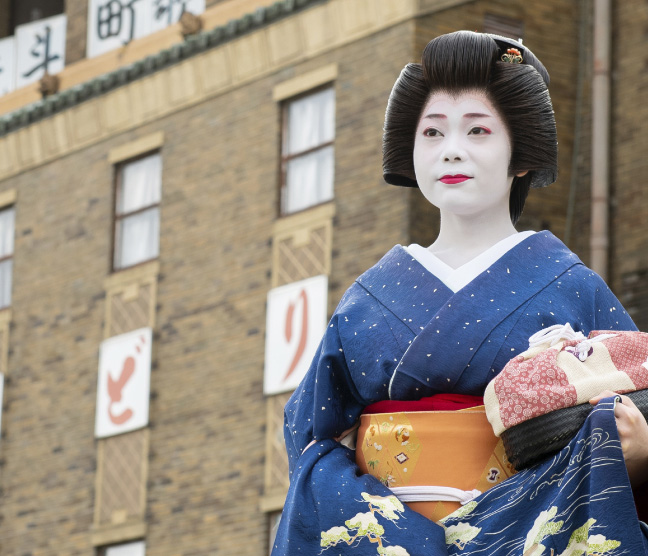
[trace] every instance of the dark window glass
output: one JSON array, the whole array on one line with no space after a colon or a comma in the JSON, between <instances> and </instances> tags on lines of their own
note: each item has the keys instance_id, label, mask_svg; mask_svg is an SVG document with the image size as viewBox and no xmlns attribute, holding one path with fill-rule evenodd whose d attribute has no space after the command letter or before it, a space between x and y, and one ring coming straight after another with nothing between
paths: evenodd
<instances>
[{"instance_id":1,"label":"dark window glass","mask_svg":"<svg viewBox=\"0 0 648 556\"><path fill-rule=\"evenodd\" d=\"M60 14L64 12L64 0L10 0L11 30L11 35L16 26L46 18L52 16Z\"/></svg>"}]
</instances>

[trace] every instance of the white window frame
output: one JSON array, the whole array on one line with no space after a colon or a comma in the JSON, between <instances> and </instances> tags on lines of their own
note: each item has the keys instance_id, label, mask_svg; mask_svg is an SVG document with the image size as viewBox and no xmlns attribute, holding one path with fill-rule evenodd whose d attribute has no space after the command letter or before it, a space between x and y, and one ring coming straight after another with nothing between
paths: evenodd
<instances>
[{"instance_id":1,"label":"white window frame","mask_svg":"<svg viewBox=\"0 0 648 556\"><path fill-rule=\"evenodd\" d=\"M335 156L334 146L335 138L335 90L332 85L314 90L284 102L282 108L282 146L281 169L281 215L287 215L302 211L332 200L334 196L334 178ZM301 150L289 152L290 134L290 113L291 105L323 93L328 93L332 96L333 108L332 137L316 144ZM296 202L291 205L290 196L290 165L295 162L311 159L311 164L319 164L312 158L322 154L330 158L330 162L323 162L326 164L330 163L330 183L326 191L319 191L321 183L307 185L316 189L314 193L308 196L314 199L304 202ZM300 183L292 187L302 187Z\"/></svg>"},{"instance_id":2,"label":"white window frame","mask_svg":"<svg viewBox=\"0 0 648 556\"><path fill-rule=\"evenodd\" d=\"M288 206L288 167L288 162L325 149L334 149L335 134L335 89L334 85L338 75L338 69L337 64L329 64L280 83L273 88L273 100L281 104L282 121L281 140L281 160L279 176L280 200L279 212L282 217L309 209L332 200L334 195L334 169L335 165L334 150L332 154L330 193L304 205L296 208ZM333 111L332 134L329 141L325 141L299 152L288 152L288 115L290 103L300 100L312 94L318 94L327 89L331 89L333 96Z\"/></svg>"},{"instance_id":3,"label":"white window frame","mask_svg":"<svg viewBox=\"0 0 648 556\"><path fill-rule=\"evenodd\" d=\"M158 252L157 256L126 265L120 265L117 259L117 251L119 247L118 236L118 220L129 214L118 215L120 179L123 167L127 164L157 153L161 156L164 142L164 132L157 132L144 136L132 142L120 145L110 150L108 154L108 161L113 167L113 188L112 233L110 261L110 271L117 272L139 266L147 262L159 258L159 233L158 236ZM160 164L160 189L162 188L162 170L163 160ZM159 201L158 204L158 219L159 217ZM160 198L162 193L160 190Z\"/></svg>"},{"instance_id":4,"label":"white window frame","mask_svg":"<svg viewBox=\"0 0 648 556\"><path fill-rule=\"evenodd\" d=\"M15 200L15 194L14 194L12 202L4 205L0 204L0 215L12 211L13 228L12 226L10 241L11 245L10 252L4 255L0 255L0 266L3 266L8 263L9 267L8 277L9 283L6 288L7 299L4 299L4 294L1 288L0 291L0 310L6 309L11 307L12 301L13 275L13 263L15 251L15 205L13 204L13 200Z\"/></svg>"},{"instance_id":5,"label":"white window frame","mask_svg":"<svg viewBox=\"0 0 648 556\"><path fill-rule=\"evenodd\" d=\"M114 214L113 226L114 230L113 237L113 270L117 271L132 267L157 259L159 256L160 215L162 167L161 154L158 150L123 162L117 166L116 171ZM141 206L129 211L119 212L119 208L121 204L122 187L124 170L128 165L133 164L154 156L160 157L159 198L157 201L150 204ZM122 249L123 243L123 223L136 217L155 211L157 218L157 245L155 250L149 256L126 263L123 262L124 252Z\"/></svg>"}]
</instances>

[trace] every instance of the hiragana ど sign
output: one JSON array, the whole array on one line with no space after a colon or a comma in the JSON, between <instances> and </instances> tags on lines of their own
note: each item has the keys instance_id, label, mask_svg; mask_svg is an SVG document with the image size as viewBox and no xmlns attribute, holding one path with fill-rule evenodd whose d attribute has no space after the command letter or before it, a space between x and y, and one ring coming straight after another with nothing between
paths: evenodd
<instances>
[{"instance_id":1,"label":"hiragana \u3069 sign","mask_svg":"<svg viewBox=\"0 0 648 556\"><path fill-rule=\"evenodd\" d=\"M113 337L102 342L100 349L97 396L95 435L98 439L142 428L148 424L150 384L152 328L143 328Z\"/></svg>"}]
</instances>

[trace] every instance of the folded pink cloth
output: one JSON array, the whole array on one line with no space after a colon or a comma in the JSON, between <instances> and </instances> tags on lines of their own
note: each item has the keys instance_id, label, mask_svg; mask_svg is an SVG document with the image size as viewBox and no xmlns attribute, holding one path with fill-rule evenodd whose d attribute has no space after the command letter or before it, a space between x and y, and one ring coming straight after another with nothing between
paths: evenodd
<instances>
[{"instance_id":1,"label":"folded pink cloth","mask_svg":"<svg viewBox=\"0 0 648 556\"><path fill-rule=\"evenodd\" d=\"M640 332L614 331L592 331L586 339L580 332L574 332L569 325L557 325L541 331L530 338L530 348L510 361L498 376L491 381L486 389L484 399L487 416L497 436L508 429L523 422L559 409L586 403L604 390L625 393L648 388L648 334Z\"/></svg>"}]
</instances>

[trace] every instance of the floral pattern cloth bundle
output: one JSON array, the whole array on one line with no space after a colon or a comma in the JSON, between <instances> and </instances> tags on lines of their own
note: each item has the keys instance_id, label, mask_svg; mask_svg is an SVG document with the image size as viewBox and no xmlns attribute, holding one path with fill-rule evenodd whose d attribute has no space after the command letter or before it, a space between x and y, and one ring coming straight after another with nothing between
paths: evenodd
<instances>
[{"instance_id":1,"label":"floral pattern cloth bundle","mask_svg":"<svg viewBox=\"0 0 648 556\"><path fill-rule=\"evenodd\" d=\"M586 339L582 334L574 333L567 324L566 327L554 326L541 332L551 331L557 328L567 328L566 336L553 345L548 342L533 345L526 351L511 360L502 371L486 388L485 399L487 414L496 435L522 422L556 410L579 404L584 404L604 390L625 393L648 388L648 334L641 332L619 331L592 331Z\"/></svg>"},{"instance_id":2,"label":"floral pattern cloth bundle","mask_svg":"<svg viewBox=\"0 0 648 556\"><path fill-rule=\"evenodd\" d=\"M487 387L484 398L487 416L496 435L502 437L507 455L518 471L561 449L575 435L592 408L588 401L606 390L629 395L644 415L648 415L648 334L634 331L593 331L586 337L567 324L550 326L531 336L528 350L513 358Z\"/></svg>"}]
</instances>

